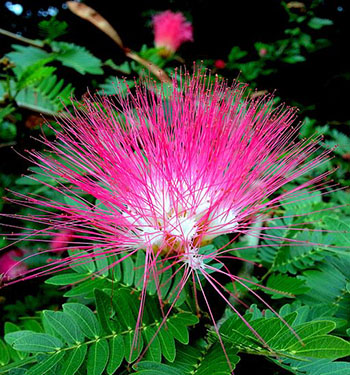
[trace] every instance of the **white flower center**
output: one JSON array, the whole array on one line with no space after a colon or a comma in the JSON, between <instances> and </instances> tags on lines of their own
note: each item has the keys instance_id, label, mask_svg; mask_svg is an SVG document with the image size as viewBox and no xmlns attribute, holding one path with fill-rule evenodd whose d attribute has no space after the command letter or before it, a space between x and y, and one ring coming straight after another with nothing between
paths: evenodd
<instances>
[{"instance_id":1,"label":"white flower center","mask_svg":"<svg viewBox=\"0 0 350 375\"><path fill-rule=\"evenodd\" d=\"M202 269L206 268L203 260L203 255L198 254L198 250L193 248L190 248L183 256L182 260L183 260L185 264L186 264L191 268L195 270Z\"/></svg>"},{"instance_id":2,"label":"white flower center","mask_svg":"<svg viewBox=\"0 0 350 375\"><path fill-rule=\"evenodd\" d=\"M207 224L203 226L203 217L207 214L211 207L212 197L212 193L208 186L202 184L195 188L178 182L176 185L173 181L171 190L165 183L156 183L150 184L150 190L147 194L141 193L137 202L138 210L133 210L131 206L128 211L123 214L126 219L136 228L134 232L139 239L141 239L145 246L152 246L155 250L161 247L174 246L174 250L179 249L189 248L196 237L200 235L203 241L211 240L221 234L233 232L239 223L236 220L236 212L231 209L220 208L211 212L207 220ZM192 250L189 254L184 255L185 262L195 269L199 268L203 265L202 258L196 251ZM205 229L205 233L201 232ZM140 201L142 204L140 208Z\"/></svg>"}]
</instances>

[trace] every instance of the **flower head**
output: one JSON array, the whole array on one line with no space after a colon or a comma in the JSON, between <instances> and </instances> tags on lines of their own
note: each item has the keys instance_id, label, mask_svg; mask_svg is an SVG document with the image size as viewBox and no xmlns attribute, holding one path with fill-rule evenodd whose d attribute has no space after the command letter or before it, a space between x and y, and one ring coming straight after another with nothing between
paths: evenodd
<instances>
[{"instance_id":1,"label":"flower head","mask_svg":"<svg viewBox=\"0 0 350 375\"><path fill-rule=\"evenodd\" d=\"M156 279L163 271L156 266L167 259L183 275L178 288L179 293L189 279L203 290L203 283L207 282L224 298L227 304L238 313L226 295L231 293L212 276L217 272L234 282L246 287L242 278L233 274L225 263L227 259L239 259L223 246L218 250L207 245L219 235L234 233L234 237L246 234L253 236L262 226L270 211L287 199L299 200L307 190L323 184L328 172L289 190L280 189L325 161L330 150L313 155L318 148L319 139L298 139L298 126L293 126L296 109L281 106L273 110L273 98L269 96L250 98L244 86L236 83L229 87L225 81L198 73L194 74L174 75L172 87L160 90L151 81L136 87L136 91L93 100L86 98L82 107L71 117L60 121L61 130L56 130L56 141L43 139L46 149L51 150L51 157L32 151L32 156L43 172L58 183L51 187L66 199L59 202L34 195L25 197L26 201L40 206L41 214L35 219L47 225L47 229L35 232L40 236L71 230L74 234L74 245L89 252L83 257L94 257L88 253L99 247L99 254L107 257L118 254L118 263L138 252L145 252L144 277L141 281L144 295L150 275ZM64 268L74 259L67 257L55 263L54 272ZM293 241L270 234L268 238L273 241ZM40 275L52 272L49 267L40 269Z\"/></svg>"},{"instance_id":2,"label":"flower head","mask_svg":"<svg viewBox=\"0 0 350 375\"><path fill-rule=\"evenodd\" d=\"M153 16L153 23L155 39L155 46L165 49L165 54L170 54L175 52L179 48L181 44L187 41L193 41L193 34L192 27L191 23L187 21L183 14L180 12L175 13L168 10Z\"/></svg>"},{"instance_id":3,"label":"flower head","mask_svg":"<svg viewBox=\"0 0 350 375\"><path fill-rule=\"evenodd\" d=\"M276 192L283 186L321 163L329 151L309 160L318 145L318 139L296 141L297 127L292 127L295 117L295 109L280 107L272 110L272 98L267 96L250 99L244 98L245 88L238 83L229 88L224 81L211 82L207 76L199 75L190 76L174 77L171 95L166 100L162 91L147 90L146 85L139 86L135 94L117 95L116 102L106 97L100 98L100 103L86 98L82 111L76 111L76 116L61 122L61 131L56 131L57 141L44 140L54 157L44 156L34 151L33 155L45 173L60 182L54 189L60 192L69 203L56 202L35 197L26 197L29 201L51 209L40 216L42 222L50 224L54 215L54 225L49 226L45 235L55 228L54 237L65 244L75 232L74 238L97 243L102 249L129 252L137 250L151 252L156 257L173 257L194 268L200 268L202 256L197 251L221 234L248 232L252 223L285 198L298 196L298 192L323 179L324 174L276 197ZM93 197L92 201L81 198L80 194L88 194ZM52 208L57 209L61 214L51 213Z\"/></svg>"}]
</instances>

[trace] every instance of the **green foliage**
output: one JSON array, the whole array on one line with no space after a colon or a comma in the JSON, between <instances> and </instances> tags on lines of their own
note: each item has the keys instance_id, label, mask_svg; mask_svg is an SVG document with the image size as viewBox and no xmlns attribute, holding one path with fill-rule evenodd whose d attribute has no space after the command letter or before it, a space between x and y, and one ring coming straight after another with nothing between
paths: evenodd
<instances>
[{"instance_id":1,"label":"green foliage","mask_svg":"<svg viewBox=\"0 0 350 375\"><path fill-rule=\"evenodd\" d=\"M85 48L81 46L76 45L72 43L60 42L53 42L52 45L56 60L60 61L63 65L74 69L81 74L103 74L103 71L101 67L101 60L94 56Z\"/></svg>"},{"instance_id":2,"label":"green foliage","mask_svg":"<svg viewBox=\"0 0 350 375\"><path fill-rule=\"evenodd\" d=\"M36 47L28 46L24 46L15 44L11 46L14 51L7 53L7 57L9 58L11 62L15 64L16 67L20 67L21 69L25 69L35 64L42 62L46 62L49 60L53 60L49 53L42 49Z\"/></svg>"},{"instance_id":3,"label":"green foliage","mask_svg":"<svg viewBox=\"0 0 350 375\"><path fill-rule=\"evenodd\" d=\"M330 368L336 369L338 365L330 360L348 356L350 351L350 343L341 338L329 334L337 326L331 317L325 317L321 320L313 319L313 311L305 306L294 309L292 305L284 305L278 314L283 317L284 323L268 309L264 314L254 306L244 316L247 324L235 315L228 319L220 328L220 332L225 343L233 345L243 352L268 356L278 365L298 374L307 367L311 374L316 374L320 363L325 364ZM318 360L322 358L329 360Z\"/></svg>"},{"instance_id":4,"label":"green foliage","mask_svg":"<svg viewBox=\"0 0 350 375\"><path fill-rule=\"evenodd\" d=\"M52 74L47 76L38 83L29 86L18 92L16 99L19 105L38 112L49 113L55 114L63 109L70 101L73 91L72 85L70 84L64 86L64 79L59 80L56 75Z\"/></svg>"},{"instance_id":5,"label":"green foliage","mask_svg":"<svg viewBox=\"0 0 350 375\"><path fill-rule=\"evenodd\" d=\"M70 265L72 271L57 275L46 280L47 284L63 286L73 284L73 287L64 294L65 297L83 298L87 300L93 298L94 288L103 289L108 289L116 286L127 287L133 287L135 292L141 291L143 286L145 255L142 251L137 252L136 258L128 257L120 261L123 256L113 254L106 258L104 254L96 250L94 260L85 251L77 251L70 253L78 258ZM185 288L180 292L178 285L181 278L181 273L177 272L175 278L170 276L176 271L170 267L168 261L163 264L158 264L159 270L163 268L166 270L160 274L159 280L155 280L153 274L149 275L149 279L147 285L147 293L151 296L157 295L157 285L159 285L159 290L160 296L163 300L167 300L171 303L176 299L175 305L180 306L187 302L186 297L187 293ZM113 263L113 267L109 266Z\"/></svg>"},{"instance_id":6,"label":"green foliage","mask_svg":"<svg viewBox=\"0 0 350 375\"><path fill-rule=\"evenodd\" d=\"M240 359L237 355L237 349L230 347L226 348L226 354L229 359L230 366L222 348L219 343L211 344L201 340L196 346L179 346L175 362L164 364L159 364L152 362L143 361L137 364L137 372L134 374L145 375L157 374L183 375L187 374L192 375L225 375L230 373L230 368L234 369Z\"/></svg>"},{"instance_id":7,"label":"green foliage","mask_svg":"<svg viewBox=\"0 0 350 375\"><path fill-rule=\"evenodd\" d=\"M131 80L126 80L120 81L122 80L116 80L116 78L112 76L112 77L107 78L105 82L104 83L100 85L101 91L100 89L101 94L110 95L116 95L114 94L119 93L123 94L135 86L135 82Z\"/></svg>"},{"instance_id":8,"label":"green foliage","mask_svg":"<svg viewBox=\"0 0 350 375\"><path fill-rule=\"evenodd\" d=\"M64 21L59 21L54 17L53 17L48 20L44 20L42 21L38 24L39 30L39 34L48 42L52 41L63 35L67 33L68 24Z\"/></svg>"},{"instance_id":9,"label":"green foliage","mask_svg":"<svg viewBox=\"0 0 350 375\"><path fill-rule=\"evenodd\" d=\"M130 363L134 362L146 346L148 347L145 357L153 361L160 362L163 355L168 361L174 361L175 355L175 340L187 345L189 339L188 327L197 323L198 319L189 312L173 311L163 320L157 299L149 297L143 315L143 322L138 331L134 331L137 324L139 299L137 294L129 288L113 289L95 289L95 302L97 306L97 315L85 305L78 303L67 303L63 305L63 311L43 311L42 320L44 332L36 332L28 330L19 330L15 325L11 332L8 328L5 337L8 346L2 343L5 353L0 358L5 366L0 369L0 373L7 373L10 369L23 367L27 369L26 374L45 374L54 367L61 374L75 374L81 366L86 369L87 374L101 374L105 369L108 374L114 374L124 360ZM29 357L25 355L9 365L9 350L15 350L15 353L29 353ZM29 363L33 363L28 369Z\"/></svg>"}]
</instances>

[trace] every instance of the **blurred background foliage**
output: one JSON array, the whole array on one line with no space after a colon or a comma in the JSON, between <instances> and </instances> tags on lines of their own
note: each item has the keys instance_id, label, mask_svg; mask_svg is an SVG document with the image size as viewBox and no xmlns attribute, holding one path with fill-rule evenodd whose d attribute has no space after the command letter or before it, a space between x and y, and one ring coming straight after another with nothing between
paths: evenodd
<instances>
[{"instance_id":1,"label":"blurred background foliage","mask_svg":"<svg viewBox=\"0 0 350 375\"><path fill-rule=\"evenodd\" d=\"M235 1L233 11L228 9L228 2L201 0L187 1L177 0L169 1L127 2L89 1L83 2L94 9L111 24L107 27L91 16L83 17L87 8L77 9L62 1L16 1L0 2L0 158L0 195L10 196L9 188L25 195L28 191L54 198L58 193L24 176L30 164L23 156L26 149L43 147L35 139L43 132L50 138L52 132L44 123L48 121L54 126L54 119L73 108L70 100L73 95L78 99L89 93L99 92L108 95L131 88L143 76L151 73L158 82L166 81L176 67L186 65L191 69L193 62L230 80L238 79L249 84L252 90L249 95L257 96L274 91L276 104L283 103L300 108L301 136L308 137L316 133L324 134L323 147L335 147L333 159L315 172L335 168L333 179L345 189L324 198L310 199L308 209L316 211L335 206L342 206L332 213L332 220L320 216L325 228L336 230L350 228L349 196L350 168L350 122L349 103L350 79L348 41L350 33L350 5L344 1L284 1L276 0L267 2ZM327 302L321 295L315 296L317 274L311 272L330 272L339 268L334 254L311 252L307 249L291 249L283 254L274 248L274 253L254 251L240 256L262 263L268 272L254 280L267 280L268 285L285 285L281 290L300 296L298 303L316 305ZM15 292L0 291L1 322L15 320L18 316L33 315L40 309L59 306L63 299L62 293L41 283L33 281L12 288ZM165 54L154 46L151 19L155 13L168 9L182 12L193 25L194 41L183 44L174 54ZM344 335L350 319L340 310L349 308L348 295L332 315L334 319L343 319L338 330ZM7 215L31 214L31 209L0 201L0 209ZM349 274L342 270L338 279L340 290L349 290ZM40 244L24 242L19 245L26 254L42 249ZM14 221L8 216L2 232L18 231L18 220ZM44 254L29 261L27 267L41 264L58 255L49 256ZM299 277L300 285L285 278L277 279L284 273ZM339 246L348 240L344 237L329 240ZM297 251L302 252L303 263L295 262ZM6 239L1 237L0 248L9 244ZM31 167L29 173L38 171L38 167ZM38 288L36 294L30 293L34 286Z\"/></svg>"}]
</instances>

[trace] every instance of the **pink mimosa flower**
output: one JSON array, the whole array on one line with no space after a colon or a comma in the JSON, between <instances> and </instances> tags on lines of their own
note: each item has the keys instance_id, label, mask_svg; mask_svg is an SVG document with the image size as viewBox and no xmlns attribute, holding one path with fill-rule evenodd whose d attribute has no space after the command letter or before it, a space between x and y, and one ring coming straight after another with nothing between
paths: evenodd
<instances>
[{"instance_id":1,"label":"pink mimosa flower","mask_svg":"<svg viewBox=\"0 0 350 375\"><path fill-rule=\"evenodd\" d=\"M210 284L234 311L239 313L228 297L234 295L216 281L215 274L226 276L228 280L243 286L250 282L232 274L226 261L238 259L225 246L219 249L206 246L219 235L234 233L233 239L245 234L253 235L268 227L261 223L274 219L267 214L288 199L305 199L305 192L323 185L328 172L287 191L280 188L325 162L330 150L320 152L319 138L298 140L298 126L293 126L296 109L281 106L273 110L273 98L269 96L250 98L246 96L246 88L238 83L228 87L226 82L197 73L192 76L175 74L172 87L166 87L166 94L150 81L137 87L135 93L101 98L97 101L86 99L81 110L76 109L75 116L60 121L61 130L52 129L56 132L56 141L42 140L52 157L32 151L33 159L49 177L57 180L57 185L50 187L66 198L66 204L35 196L17 196L34 205L40 205L40 214L37 220L47 225L47 230L34 233L45 238L57 231L73 230L76 247L89 251L99 247L101 256L119 255L118 263L140 251L146 254L140 312L138 324L141 320L147 285L150 275L160 276L159 263L167 260L183 275L178 287L179 294L187 281L199 285L204 294L203 283ZM52 265L31 271L26 278L49 274L64 268L75 259L67 257ZM267 237L278 242L295 240L277 237L272 234ZM87 261L94 256L87 253ZM261 300L248 286L249 290Z\"/></svg>"},{"instance_id":2,"label":"pink mimosa flower","mask_svg":"<svg viewBox=\"0 0 350 375\"><path fill-rule=\"evenodd\" d=\"M193 32L191 23L187 21L183 14L180 12L174 13L168 10L154 16L153 21L155 40L156 47L160 47L165 49L169 54L173 53L179 48L181 44L187 41L193 41Z\"/></svg>"},{"instance_id":3,"label":"pink mimosa flower","mask_svg":"<svg viewBox=\"0 0 350 375\"><path fill-rule=\"evenodd\" d=\"M74 237L73 234L75 233L71 230L67 229L63 229L63 230L59 232L54 235L51 244L51 251L57 253L62 252L68 250L69 246L72 241Z\"/></svg>"},{"instance_id":4,"label":"pink mimosa flower","mask_svg":"<svg viewBox=\"0 0 350 375\"><path fill-rule=\"evenodd\" d=\"M3 279L4 281L14 279L22 275L27 271L27 267L24 263L20 261L20 258L23 257L24 253L21 249L14 249L16 250L11 250L7 252L0 255L0 280Z\"/></svg>"}]
</instances>

